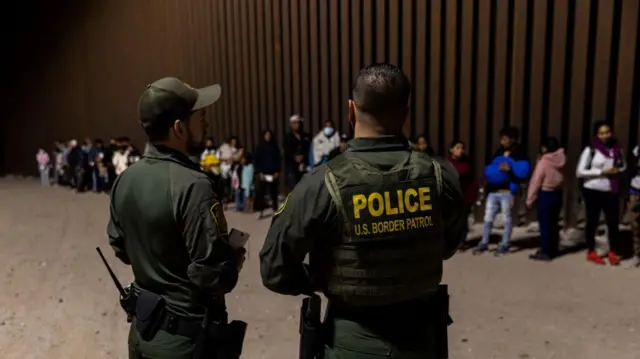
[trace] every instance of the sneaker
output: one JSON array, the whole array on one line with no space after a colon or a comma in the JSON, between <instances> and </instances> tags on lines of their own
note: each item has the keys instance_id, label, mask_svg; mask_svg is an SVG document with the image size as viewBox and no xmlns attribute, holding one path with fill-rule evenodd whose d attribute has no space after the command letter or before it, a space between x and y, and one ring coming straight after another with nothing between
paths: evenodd
<instances>
[{"instance_id":1,"label":"sneaker","mask_svg":"<svg viewBox=\"0 0 640 359\"><path fill-rule=\"evenodd\" d=\"M612 251L610 251L608 255L608 260L610 264L616 266L620 264L620 258Z\"/></svg>"},{"instance_id":2,"label":"sneaker","mask_svg":"<svg viewBox=\"0 0 640 359\"><path fill-rule=\"evenodd\" d=\"M481 254L487 251L488 249L488 245L486 244L479 244L478 246L473 249L472 254L476 255Z\"/></svg>"},{"instance_id":3,"label":"sneaker","mask_svg":"<svg viewBox=\"0 0 640 359\"><path fill-rule=\"evenodd\" d=\"M502 246L502 245L498 247L494 253L494 256L498 257L503 256L509 253L509 248L506 246Z\"/></svg>"},{"instance_id":4,"label":"sneaker","mask_svg":"<svg viewBox=\"0 0 640 359\"><path fill-rule=\"evenodd\" d=\"M597 264L604 265L605 263L605 261L599 256L595 250L591 251L590 250L587 254L587 261Z\"/></svg>"},{"instance_id":5,"label":"sneaker","mask_svg":"<svg viewBox=\"0 0 640 359\"><path fill-rule=\"evenodd\" d=\"M530 255L529 254L529 259L533 260L542 261L551 261L552 259L552 257L546 254L540 250L539 250L534 253Z\"/></svg>"}]
</instances>

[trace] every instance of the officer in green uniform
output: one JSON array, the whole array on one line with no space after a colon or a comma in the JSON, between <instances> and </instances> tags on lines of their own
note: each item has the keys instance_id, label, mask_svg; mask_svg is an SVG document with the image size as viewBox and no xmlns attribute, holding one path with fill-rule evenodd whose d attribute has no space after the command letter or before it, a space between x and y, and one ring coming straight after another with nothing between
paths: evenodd
<instances>
[{"instance_id":1,"label":"officer in green uniform","mask_svg":"<svg viewBox=\"0 0 640 359\"><path fill-rule=\"evenodd\" d=\"M442 277L443 261L451 257L467 234L467 214L455 168L443 160L410 149L407 139L401 135L409 110L411 86L405 74L394 65L380 64L364 68L358 76L349 105L349 120L354 128L354 139L349 142L348 150L325 165L313 169L294 189L274 217L260 255L262 281L267 288L275 292L288 295L309 294L320 290L329 300L323 327L324 358L368 359L373 358L440 358L437 340L442 308L434 300ZM309 264L303 263L308 253Z\"/></svg>"},{"instance_id":2,"label":"officer in green uniform","mask_svg":"<svg viewBox=\"0 0 640 359\"><path fill-rule=\"evenodd\" d=\"M147 86L139 100L139 120L148 137L149 143L143 158L129 168L117 178L111 191L110 218L107 230L111 245L120 260L131 265L135 279L132 287L138 295L135 318L129 333L129 358L180 359L193 358L196 338L201 334L205 314L210 308L214 317L226 315L223 296L235 288L244 259L244 251L230 247L226 222L212 180L188 157L202 153L208 124L204 119L204 109L215 102L222 95L219 84L197 90L175 78L163 78Z\"/></svg>"}]
</instances>

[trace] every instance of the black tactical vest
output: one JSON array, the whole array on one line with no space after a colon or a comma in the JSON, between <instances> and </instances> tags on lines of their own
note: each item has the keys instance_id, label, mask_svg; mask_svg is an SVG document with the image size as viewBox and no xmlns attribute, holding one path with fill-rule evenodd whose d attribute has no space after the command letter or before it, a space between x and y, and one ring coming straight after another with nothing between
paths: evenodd
<instances>
[{"instance_id":1,"label":"black tactical vest","mask_svg":"<svg viewBox=\"0 0 640 359\"><path fill-rule=\"evenodd\" d=\"M441 280L445 244L441 211L442 176L440 164L425 154L407 151L405 160L390 168L383 169L356 157L353 152L347 152L327 163L329 168L325 177L325 183L343 220L341 241L332 248L333 259L332 268L328 269L327 295L338 297L343 303L359 306L378 306L402 302L425 296L435 292Z\"/></svg>"}]
</instances>

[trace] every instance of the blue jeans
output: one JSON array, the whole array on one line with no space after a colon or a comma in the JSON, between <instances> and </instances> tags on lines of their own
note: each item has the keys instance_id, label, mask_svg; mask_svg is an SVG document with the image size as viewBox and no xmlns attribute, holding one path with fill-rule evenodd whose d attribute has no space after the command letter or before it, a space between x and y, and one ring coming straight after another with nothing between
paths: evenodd
<instances>
[{"instance_id":1,"label":"blue jeans","mask_svg":"<svg viewBox=\"0 0 640 359\"><path fill-rule=\"evenodd\" d=\"M560 228L558 224L563 200L563 195L562 191L538 191L537 210L537 217L539 222L540 234L540 248L543 253L552 256L557 255L560 240L559 233Z\"/></svg>"},{"instance_id":2,"label":"blue jeans","mask_svg":"<svg viewBox=\"0 0 640 359\"><path fill-rule=\"evenodd\" d=\"M484 226L482 236L481 245L487 245L489 241L492 227L493 221L499 209L504 216L504 229L503 238L500 244L500 246L508 247L512 230L512 223L511 204L513 196L510 192L494 192L488 194L486 202L484 221Z\"/></svg>"},{"instance_id":3,"label":"blue jeans","mask_svg":"<svg viewBox=\"0 0 640 359\"><path fill-rule=\"evenodd\" d=\"M92 187L94 192L100 192L103 190L104 186L104 180L102 176L95 170L93 170L92 173L92 182L93 186Z\"/></svg>"},{"instance_id":4,"label":"blue jeans","mask_svg":"<svg viewBox=\"0 0 640 359\"><path fill-rule=\"evenodd\" d=\"M246 201L244 190L240 188L235 190L235 207L237 211L243 211L245 206L245 199Z\"/></svg>"}]
</instances>

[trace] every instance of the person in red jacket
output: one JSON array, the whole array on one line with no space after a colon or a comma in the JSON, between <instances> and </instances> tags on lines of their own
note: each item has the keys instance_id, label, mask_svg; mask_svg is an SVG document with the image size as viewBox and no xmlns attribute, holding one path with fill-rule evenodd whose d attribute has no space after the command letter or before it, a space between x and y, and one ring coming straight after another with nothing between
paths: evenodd
<instances>
[{"instance_id":1,"label":"person in red jacket","mask_svg":"<svg viewBox=\"0 0 640 359\"><path fill-rule=\"evenodd\" d=\"M476 175L471 161L465 152L465 145L463 141L458 140L453 141L449 149L449 153L446 158L455 168L458 173L465 203L467 206L468 211L470 214L476 201L479 188L479 186Z\"/></svg>"}]
</instances>

